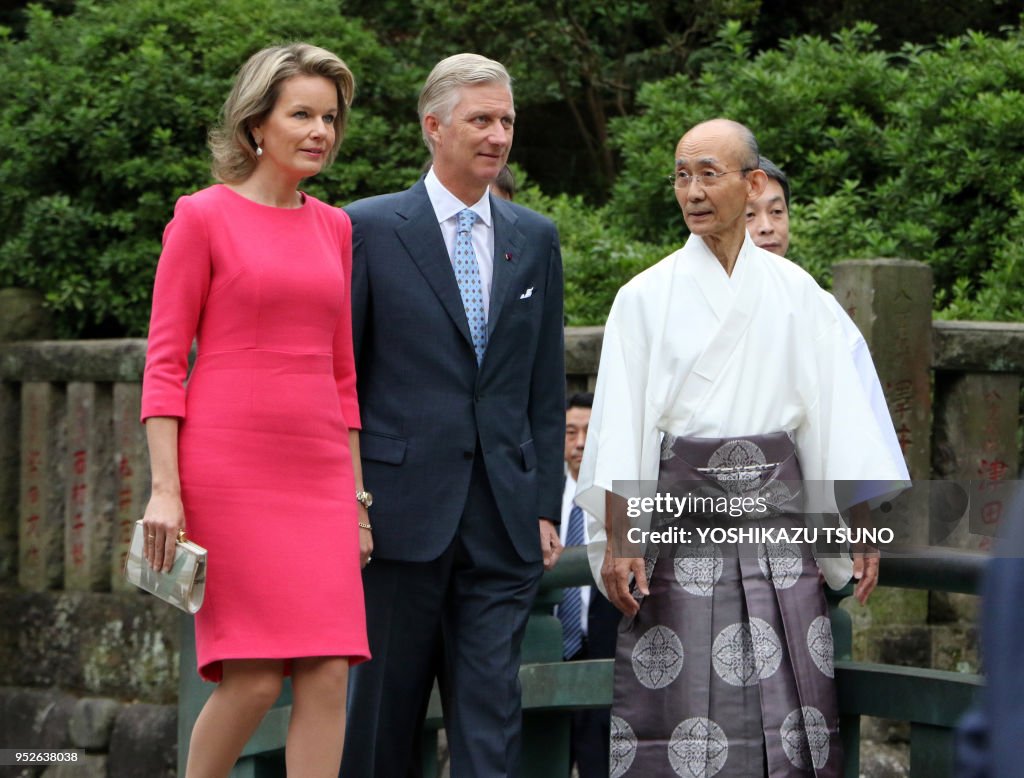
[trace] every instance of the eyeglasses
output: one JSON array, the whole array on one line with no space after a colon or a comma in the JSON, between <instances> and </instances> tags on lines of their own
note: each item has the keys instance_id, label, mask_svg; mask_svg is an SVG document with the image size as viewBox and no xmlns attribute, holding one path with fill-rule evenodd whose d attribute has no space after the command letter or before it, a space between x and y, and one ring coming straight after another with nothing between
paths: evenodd
<instances>
[{"instance_id":1,"label":"eyeglasses","mask_svg":"<svg viewBox=\"0 0 1024 778\"><path fill-rule=\"evenodd\" d=\"M740 173L744 175L754 169L752 168L742 168L742 169L720 172L710 171L700 174L690 174L685 171L681 170L675 172L668 177L669 182L677 189L688 189L691 183L695 182L706 188L714 187L723 178L727 175L734 173Z\"/></svg>"}]
</instances>

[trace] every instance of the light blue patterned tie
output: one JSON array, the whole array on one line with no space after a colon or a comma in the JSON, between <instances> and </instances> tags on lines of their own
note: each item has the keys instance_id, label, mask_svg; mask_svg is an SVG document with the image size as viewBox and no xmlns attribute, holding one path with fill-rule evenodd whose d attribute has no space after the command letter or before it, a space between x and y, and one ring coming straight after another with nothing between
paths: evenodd
<instances>
[{"instance_id":1,"label":"light blue patterned tie","mask_svg":"<svg viewBox=\"0 0 1024 778\"><path fill-rule=\"evenodd\" d=\"M563 600L558 608L558 617L562 624L563 646L563 657L568 660L579 651L582 645L583 631L581 622L582 606L582 595L579 587L566 588ZM582 545L584 541L583 510L574 502L570 512L566 537L565 546Z\"/></svg>"},{"instance_id":2,"label":"light blue patterned tie","mask_svg":"<svg viewBox=\"0 0 1024 778\"><path fill-rule=\"evenodd\" d=\"M464 209L458 213L457 229L454 256L454 268L461 296L466 313L478 365L481 363L487 346L487 321L484 307L483 292L478 263L472 243L471 230L478 215L470 209Z\"/></svg>"}]
</instances>

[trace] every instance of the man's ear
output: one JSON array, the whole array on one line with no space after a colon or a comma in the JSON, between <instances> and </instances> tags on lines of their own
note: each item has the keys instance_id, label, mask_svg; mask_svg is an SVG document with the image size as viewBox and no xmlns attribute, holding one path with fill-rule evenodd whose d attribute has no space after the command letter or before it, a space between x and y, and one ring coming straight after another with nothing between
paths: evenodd
<instances>
[{"instance_id":1,"label":"man's ear","mask_svg":"<svg viewBox=\"0 0 1024 778\"><path fill-rule=\"evenodd\" d=\"M747 176L748 188L748 196L747 201L752 202L761 196L764 192L767 186L768 180L767 174L761 169L756 169L749 172Z\"/></svg>"},{"instance_id":2,"label":"man's ear","mask_svg":"<svg viewBox=\"0 0 1024 778\"><path fill-rule=\"evenodd\" d=\"M423 119L423 129L435 144L439 141L439 128L441 123L437 117L433 114L427 113Z\"/></svg>"}]
</instances>

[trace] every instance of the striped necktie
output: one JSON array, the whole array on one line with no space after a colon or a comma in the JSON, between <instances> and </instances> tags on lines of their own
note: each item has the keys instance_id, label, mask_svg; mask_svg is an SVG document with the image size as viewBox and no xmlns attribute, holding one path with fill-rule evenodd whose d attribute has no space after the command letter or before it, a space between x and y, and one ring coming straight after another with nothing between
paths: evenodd
<instances>
[{"instance_id":1,"label":"striped necktie","mask_svg":"<svg viewBox=\"0 0 1024 778\"><path fill-rule=\"evenodd\" d=\"M577 654L582 646L583 630L581 621L582 611L582 595L579 587L566 588L562 603L558 606L558 617L562 624L563 644L563 658L568 659ZM584 541L584 518L582 509L574 503L570 512L566 537L565 546L582 545Z\"/></svg>"}]
</instances>

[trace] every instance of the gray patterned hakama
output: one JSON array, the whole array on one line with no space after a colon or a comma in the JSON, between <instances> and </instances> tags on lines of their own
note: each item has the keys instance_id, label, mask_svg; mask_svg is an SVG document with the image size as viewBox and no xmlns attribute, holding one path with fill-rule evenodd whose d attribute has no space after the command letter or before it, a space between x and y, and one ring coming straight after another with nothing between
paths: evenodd
<instances>
[{"instance_id":1,"label":"gray patterned hakama","mask_svg":"<svg viewBox=\"0 0 1024 778\"><path fill-rule=\"evenodd\" d=\"M799 544L748 545L743 548L693 543L647 553L651 595L642 599L639 614L620 629L615 664L610 777L747 778L805 776L836 778L842 774L831 631L822 585L810 549ZM738 439L665 438L658 493L679 494L680 484L711 480L719 493L774 495L769 504L793 506L791 490L801 477L792 442L784 432ZM803 527L803 518L795 514L745 516L742 526ZM677 524L683 528L736 525L738 520L726 517L686 516Z\"/></svg>"}]
</instances>

